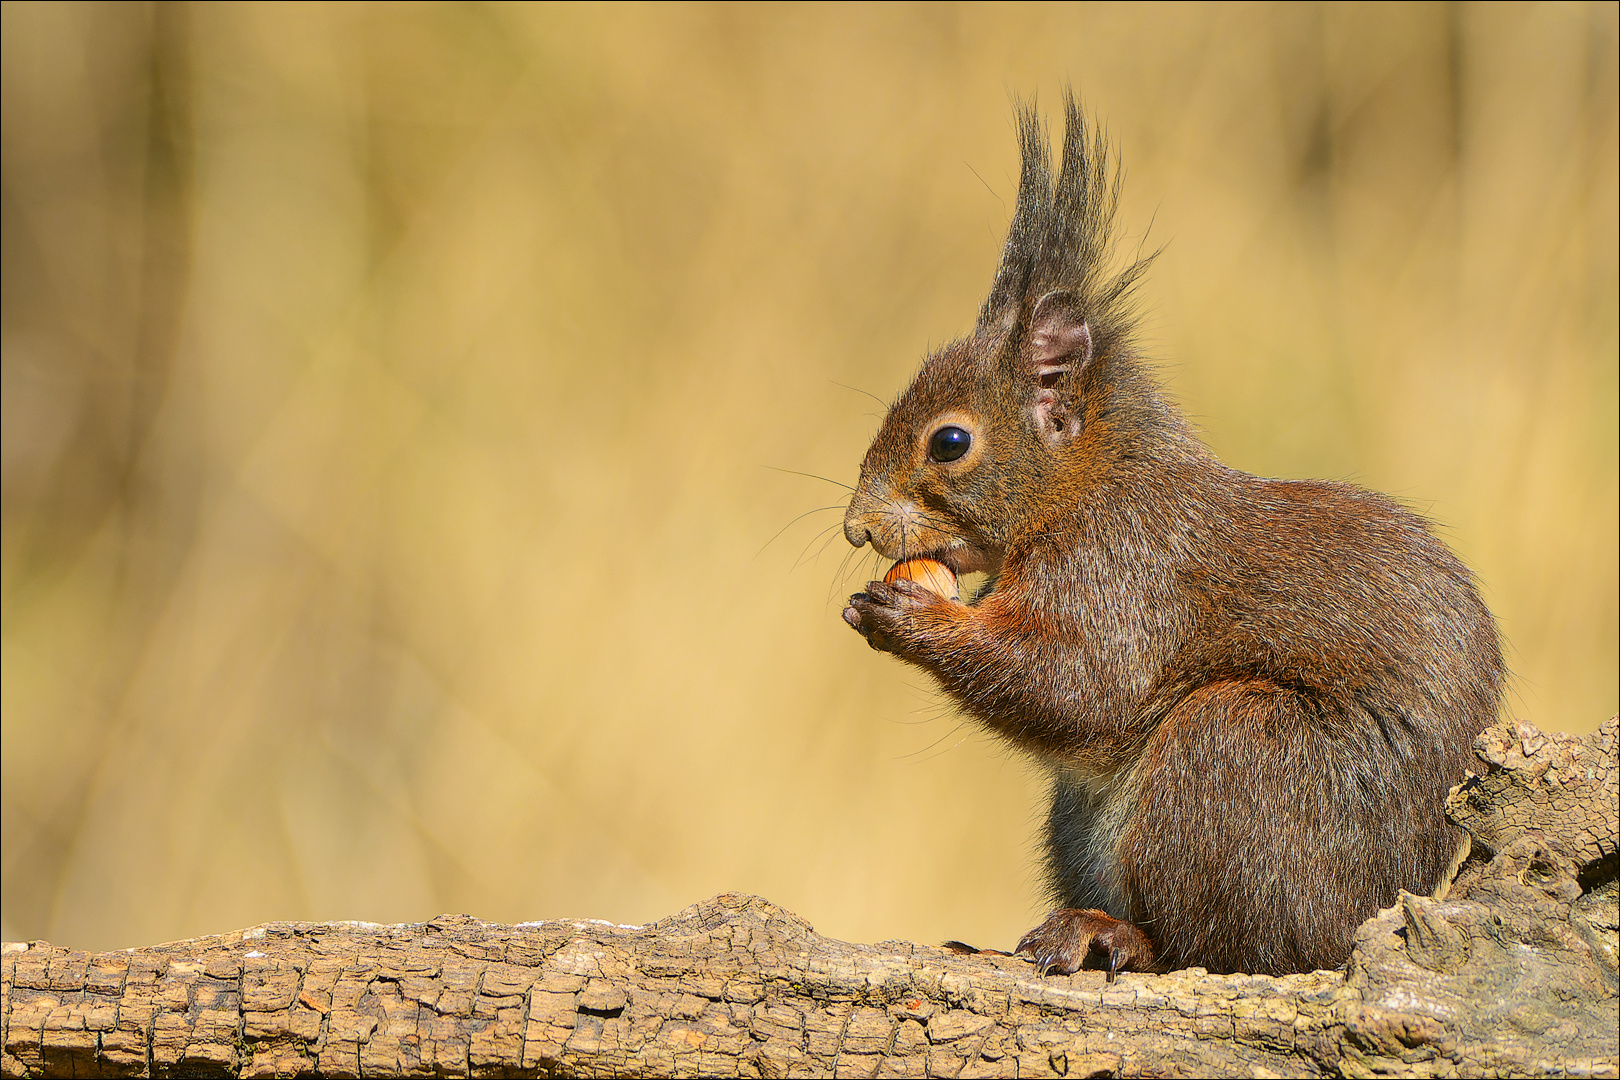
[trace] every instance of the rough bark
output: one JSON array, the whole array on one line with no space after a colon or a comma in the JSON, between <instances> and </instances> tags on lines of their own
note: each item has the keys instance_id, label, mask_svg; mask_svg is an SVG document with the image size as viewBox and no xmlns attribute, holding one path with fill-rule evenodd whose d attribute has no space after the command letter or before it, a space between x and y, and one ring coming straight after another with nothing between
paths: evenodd
<instances>
[{"instance_id":1,"label":"rough bark","mask_svg":"<svg viewBox=\"0 0 1620 1080\"><path fill-rule=\"evenodd\" d=\"M853 945L817 936L805 921L756 896L722 895L643 928L573 920L505 926L454 915L415 925L273 923L240 932L115 953L86 954L38 942L3 946L3 1075L240 1076L611 1075L798 1076L1420 1076L1617 1075L1616 721L1584 740L1545 736L1527 726L1496 727L1476 741L1483 771L1453 791L1448 810L1472 835L1473 853L1444 899L1406 895L1363 925L1347 969L1279 977L1209 975L1197 969L1162 975L1124 974L1112 985L1096 972L1042 978L1022 959L956 955L903 941Z\"/></svg>"}]
</instances>

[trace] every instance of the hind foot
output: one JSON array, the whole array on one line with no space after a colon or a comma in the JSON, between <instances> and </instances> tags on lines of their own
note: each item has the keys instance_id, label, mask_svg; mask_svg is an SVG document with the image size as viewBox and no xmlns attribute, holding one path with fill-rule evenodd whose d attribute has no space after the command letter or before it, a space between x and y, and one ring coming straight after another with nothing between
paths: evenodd
<instances>
[{"instance_id":1,"label":"hind foot","mask_svg":"<svg viewBox=\"0 0 1620 1080\"><path fill-rule=\"evenodd\" d=\"M1104 962L1111 983L1120 970L1150 971L1153 964L1153 948L1146 936L1135 926L1094 909L1057 909L1051 913L1043 924L1024 935L1014 953L1028 953L1039 967L1042 975L1047 973L1070 974L1082 968L1093 952Z\"/></svg>"}]
</instances>

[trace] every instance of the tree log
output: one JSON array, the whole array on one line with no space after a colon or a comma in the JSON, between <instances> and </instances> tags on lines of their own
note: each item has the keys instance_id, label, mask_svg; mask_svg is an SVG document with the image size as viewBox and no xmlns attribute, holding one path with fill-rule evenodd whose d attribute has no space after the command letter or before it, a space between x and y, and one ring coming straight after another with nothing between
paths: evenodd
<instances>
[{"instance_id":1,"label":"tree log","mask_svg":"<svg viewBox=\"0 0 1620 1080\"><path fill-rule=\"evenodd\" d=\"M1584 740L1543 735L1527 725L1497 726L1475 741L1483 770L1452 790L1447 810L1470 834L1473 849L1449 890L1430 898L1405 894L1362 926L1346 969L1276 977L1203 973L1044 976L1023 959L960 954L913 943L850 944L818 936L805 921L761 898L726 894L644 927L567 920L502 926L459 915L412 925L273 923L234 933L114 953L84 953L37 942L3 946L3 1076L44 1076L987 1076L1617 1076L1616 721Z\"/></svg>"}]
</instances>

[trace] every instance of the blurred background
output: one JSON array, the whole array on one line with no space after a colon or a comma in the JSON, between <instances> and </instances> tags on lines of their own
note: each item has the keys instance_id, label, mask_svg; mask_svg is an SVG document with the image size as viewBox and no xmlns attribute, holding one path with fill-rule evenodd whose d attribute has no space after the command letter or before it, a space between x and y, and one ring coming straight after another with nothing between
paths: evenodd
<instances>
[{"instance_id":1,"label":"blurred background","mask_svg":"<svg viewBox=\"0 0 1620 1080\"><path fill-rule=\"evenodd\" d=\"M761 892L834 936L1011 943L1044 912L1032 838L1044 809L1039 773L955 718L925 678L867 649L838 618L843 598L875 569L840 538L841 503L881 411L931 347L969 330L994 268L1017 181L1011 99L1076 88L1123 150L1127 243L1169 244L1143 289L1147 349L1222 458L1258 475L1352 478L1429 513L1479 577L1508 641L1515 715L1547 728L1586 732L1617 710L1616 5L668 5L7 3L3 9L3 934L98 950L286 919L421 920L451 910L503 921L586 916L639 924L724 890Z\"/></svg>"}]
</instances>

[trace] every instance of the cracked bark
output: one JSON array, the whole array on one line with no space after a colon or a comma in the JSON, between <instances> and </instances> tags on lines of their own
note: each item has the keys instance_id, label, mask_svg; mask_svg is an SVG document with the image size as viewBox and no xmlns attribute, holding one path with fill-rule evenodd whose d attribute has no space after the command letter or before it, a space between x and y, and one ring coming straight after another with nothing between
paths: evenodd
<instances>
[{"instance_id":1,"label":"cracked bark","mask_svg":"<svg viewBox=\"0 0 1620 1080\"><path fill-rule=\"evenodd\" d=\"M643 928L571 921L502 925L454 915L415 925L274 923L226 935L95 955L36 942L4 945L0 1069L6 1077L49 1075L181 1076L667 1075L742 1076L1399 1076L1617 1075L1616 720L1584 740L1545 735L1526 725L1499 725L1475 741L1482 771L1451 792L1447 812L1471 834L1473 850L1449 891L1434 899L1405 894L1361 927L1347 970L1278 977L1209 975L1197 969L1162 975L1126 974L1110 986L1099 972L1041 978L1021 959L953 956L936 947L900 942L849 944L818 936L805 921L757 896L722 895Z\"/></svg>"}]
</instances>

